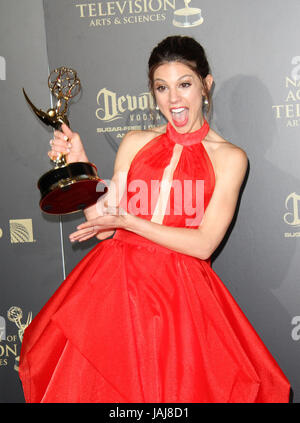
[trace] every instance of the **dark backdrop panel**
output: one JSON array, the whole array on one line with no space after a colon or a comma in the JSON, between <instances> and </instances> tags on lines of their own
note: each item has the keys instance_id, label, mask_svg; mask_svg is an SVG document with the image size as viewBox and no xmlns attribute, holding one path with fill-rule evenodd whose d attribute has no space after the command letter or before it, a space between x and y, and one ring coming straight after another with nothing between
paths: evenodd
<instances>
[{"instance_id":1,"label":"dark backdrop panel","mask_svg":"<svg viewBox=\"0 0 300 423\"><path fill-rule=\"evenodd\" d=\"M18 333L21 326L26 324L30 311L34 317L57 288L63 277L60 242L60 232L57 218L48 218L42 215L39 209L39 192L36 186L39 176L51 168L46 153L48 149L49 133L42 127L26 104L22 91L23 86L34 102L39 108L49 104L49 94L45 83L48 73L48 65L46 47L43 9L41 1L31 0L24 2L13 0L9 1L1 0L0 5L0 54L6 61L6 79L0 80L0 99L1 111L0 116L1 138L1 234L0 238L1 260L1 278L0 313L6 326L6 337L0 341L0 402L23 402L23 394L15 366L20 352L20 338Z\"/></svg>"}]
</instances>

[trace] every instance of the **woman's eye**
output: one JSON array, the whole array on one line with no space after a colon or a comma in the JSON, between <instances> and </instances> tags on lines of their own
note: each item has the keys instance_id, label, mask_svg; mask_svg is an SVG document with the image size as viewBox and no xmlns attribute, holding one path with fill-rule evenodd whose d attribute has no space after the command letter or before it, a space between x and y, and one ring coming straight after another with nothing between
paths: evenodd
<instances>
[{"instance_id":1,"label":"woman's eye","mask_svg":"<svg viewBox=\"0 0 300 423\"><path fill-rule=\"evenodd\" d=\"M187 82L183 82L183 84L182 82L180 86L184 88L187 88L191 86L191 83Z\"/></svg>"},{"instance_id":2,"label":"woman's eye","mask_svg":"<svg viewBox=\"0 0 300 423\"><path fill-rule=\"evenodd\" d=\"M162 85L159 86L158 87L157 85L156 90L160 92L164 91L166 87Z\"/></svg>"}]
</instances>

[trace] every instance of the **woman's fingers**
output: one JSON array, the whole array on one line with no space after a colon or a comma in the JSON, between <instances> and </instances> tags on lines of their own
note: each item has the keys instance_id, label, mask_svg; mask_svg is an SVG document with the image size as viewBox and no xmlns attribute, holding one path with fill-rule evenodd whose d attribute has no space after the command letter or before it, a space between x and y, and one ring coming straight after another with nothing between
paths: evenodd
<instances>
[{"instance_id":1,"label":"woman's fingers","mask_svg":"<svg viewBox=\"0 0 300 423\"><path fill-rule=\"evenodd\" d=\"M70 140L73 136L73 133L69 127L64 123L63 123L61 127L61 128L63 135L63 136L67 136Z\"/></svg>"},{"instance_id":2,"label":"woman's fingers","mask_svg":"<svg viewBox=\"0 0 300 423\"><path fill-rule=\"evenodd\" d=\"M63 147L61 146L65 147L69 144L71 144L67 141L65 141L60 139L56 137L54 137L54 138L49 141L51 142L49 142L51 146L56 146Z\"/></svg>"},{"instance_id":3,"label":"woman's fingers","mask_svg":"<svg viewBox=\"0 0 300 423\"><path fill-rule=\"evenodd\" d=\"M97 226L97 222L94 221L97 219L94 219L87 221L77 226L77 230L78 230L77 232L81 230L88 230Z\"/></svg>"},{"instance_id":4,"label":"woman's fingers","mask_svg":"<svg viewBox=\"0 0 300 423\"><path fill-rule=\"evenodd\" d=\"M69 139L69 137L65 134L63 132L56 130L54 132L54 136L57 141L60 140L63 142L67 142Z\"/></svg>"},{"instance_id":5,"label":"woman's fingers","mask_svg":"<svg viewBox=\"0 0 300 423\"><path fill-rule=\"evenodd\" d=\"M71 234L70 234L69 238L71 242L80 241L87 239L88 239L94 236L98 233L99 229L98 227L94 226L95 227L84 229L82 229Z\"/></svg>"},{"instance_id":6,"label":"woman's fingers","mask_svg":"<svg viewBox=\"0 0 300 423\"><path fill-rule=\"evenodd\" d=\"M59 153L57 153L51 150L52 151L48 151L48 155L51 160L55 160L57 157L58 159Z\"/></svg>"},{"instance_id":7,"label":"woman's fingers","mask_svg":"<svg viewBox=\"0 0 300 423\"><path fill-rule=\"evenodd\" d=\"M77 231L73 232L69 236L70 241L72 242L85 240L97 235L99 231L104 230L113 229L117 226L118 228L118 217L114 216L104 215L106 216L99 216L95 219L90 220L83 223L77 226Z\"/></svg>"},{"instance_id":8,"label":"woman's fingers","mask_svg":"<svg viewBox=\"0 0 300 423\"><path fill-rule=\"evenodd\" d=\"M65 146L61 146L53 144L52 144L51 148L52 147L51 151L55 153L62 153L66 154L70 152L71 151L71 147L66 146L65 148Z\"/></svg>"},{"instance_id":9,"label":"woman's fingers","mask_svg":"<svg viewBox=\"0 0 300 423\"><path fill-rule=\"evenodd\" d=\"M63 153L67 153L71 151L71 146L68 145L56 144L54 141L51 145L50 143L52 151L57 152Z\"/></svg>"},{"instance_id":10,"label":"woman's fingers","mask_svg":"<svg viewBox=\"0 0 300 423\"><path fill-rule=\"evenodd\" d=\"M50 144L56 146L60 146L69 147L69 149L72 145L71 141L65 136L58 135L58 134L62 134L57 131L54 132L54 137L51 141L50 139Z\"/></svg>"},{"instance_id":11,"label":"woman's fingers","mask_svg":"<svg viewBox=\"0 0 300 423\"><path fill-rule=\"evenodd\" d=\"M70 233L70 238L76 239L77 238L88 233L91 233L95 231L95 229L93 226L92 228L82 229L72 233L71 235Z\"/></svg>"},{"instance_id":12,"label":"woman's fingers","mask_svg":"<svg viewBox=\"0 0 300 423\"><path fill-rule=\"evenodd\" d=\"M91 233L91 234L86 235L79 238L75 240L71 241L72 242L82 242L87 240L95 236L96 235L95 233Z\"/></svg>"},{"instance_id":13,"label":"woman's fingers","mask_svg":"<svg viewBox=\"0 0 300 423\"><path fill-rule=\"evenodd\" d=\"M52 157L54 155L59 155L56 153L61 153L66 154L70 153L72 146L72 144L68 141L62 138L59 131L54 131L54 139L50 140L50 144L52 149L52 152L56 154L49 155L49 153L48 152L49 157Z\"/></svg>"},{"instance_id":14,"label":"woman's fingers","mask_svg":"<svg viewBox=\"0 0 300 423\"><path fill-rule=\"evenodd\" d=\"M70 237L75 238L80 237L82 235L89 234L87 233L97 232L100 228L97 226L93 226L86 228L77 230L77 231L70 234Z\"/></svg>"},{"instance_id":15,"label":"woman's fingers","mask_svg":"<svg viewBox=\"0 0 300 423\"><path fill-rule=\"evenodd\" d=\"M67 156L67 163L78 162L89 162L87 157L80 137L78 133L72 132L70 128L66 124L62 124L61 129L59 130L55 130L53 134L53 138L50 142L52 153L47 153L52 160L57 158L58 154L63 154Z\"/></svg>"},{"instance_id":16,"label":"woman's fingers","mask_svg":"<svg viewBox=\"0 0 300 423\"><path fill-rule=\"evenodd\" d=\"M54 131L54 135L55 137L64 141L66 141L74 136L74 134L66 124L62 124L61 129L62 130L56 130Z\"/></svg>"}]
</instances>

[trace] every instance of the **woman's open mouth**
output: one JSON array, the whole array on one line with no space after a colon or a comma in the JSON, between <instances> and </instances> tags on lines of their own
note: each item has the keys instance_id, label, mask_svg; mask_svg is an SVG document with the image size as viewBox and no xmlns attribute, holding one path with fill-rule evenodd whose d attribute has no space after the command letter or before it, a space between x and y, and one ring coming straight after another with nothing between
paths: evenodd
<instances>
[{"instance_id":1,"label":"woman's open mouth","mask_svg":"<svg viewBox=\"0 0 300 423\"><path fill-rule=\"evenodd\" d=\"M180 127L184 126L187 124L188 120L188 108L183 107L179 107L177 108L172 108L171 111L172 119L175 126Z\"/></svg>"}]
</instances>

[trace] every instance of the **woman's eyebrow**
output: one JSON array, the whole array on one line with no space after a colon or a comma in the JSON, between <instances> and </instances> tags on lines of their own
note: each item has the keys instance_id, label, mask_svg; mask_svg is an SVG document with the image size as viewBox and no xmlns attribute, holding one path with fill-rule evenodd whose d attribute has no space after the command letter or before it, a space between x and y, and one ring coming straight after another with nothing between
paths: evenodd
<instances>
[{"instance_id":1,"label":"woman's eyebrow","mask_svg":"<svg viewBox=\"0 0 300 423\"><path fill-rule=\"evenodd\" d=\"M187 75L184 75L178 78L178 81L187 77L193 77L193 75L189 74L185 74ZM158 81L167 82L161 78L156 78L155 77L154 82Z\"/></svg>"}]
</instances>

